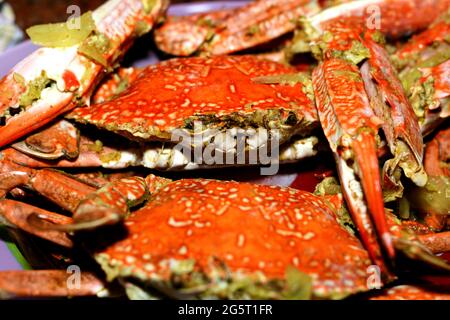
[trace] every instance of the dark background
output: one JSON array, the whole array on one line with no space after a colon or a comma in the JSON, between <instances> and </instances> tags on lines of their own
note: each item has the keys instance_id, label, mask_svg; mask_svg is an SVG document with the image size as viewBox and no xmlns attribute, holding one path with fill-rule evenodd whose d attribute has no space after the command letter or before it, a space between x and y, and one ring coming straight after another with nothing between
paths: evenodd
<instances>
[{"instance_id":1,"label":"dark background","mask_svg":"<svg viewBox=\"0 0 450 320\"><path fill-rule=\"evenodd\" d=\"M36 24L66 21L67 16L66 10L69 5L79 5L83 12L94 9L104 2L106 0L6 0L13 8L16 15L16 23L23 29ZM200 0L172 0L171 3L192 2L198 1Z\"/></svg>"}]
</instances>

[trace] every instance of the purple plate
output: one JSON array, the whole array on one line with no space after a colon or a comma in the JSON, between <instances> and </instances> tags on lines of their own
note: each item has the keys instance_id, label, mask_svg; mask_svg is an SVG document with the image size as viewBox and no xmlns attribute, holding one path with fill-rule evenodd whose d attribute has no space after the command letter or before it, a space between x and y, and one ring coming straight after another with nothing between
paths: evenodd
<instances>
[{"instance_id":1,"label":"purple plate","mask_svg":"<svg viewBox=\"0 0 450 320\"><path fill-rule=\"evenodd\" d=\"M195 13L204 12L226 8L231 8L241 6L245 1L216 1L214 2L203 2L188 4L176 4L171 6L169 10L169 15L187 15ZM35 50L38 48L29 41L25 41L0 55L0 77L2 77L16 64ZM0 270L14 270L27 268L27 264L16 247L13 243L7 243L0 240ZM150 51L145 57L141 57L133 61L132 64L136 66L142 66L157 62L158 60L155 54Z\"/></svg>"}]
</instances>

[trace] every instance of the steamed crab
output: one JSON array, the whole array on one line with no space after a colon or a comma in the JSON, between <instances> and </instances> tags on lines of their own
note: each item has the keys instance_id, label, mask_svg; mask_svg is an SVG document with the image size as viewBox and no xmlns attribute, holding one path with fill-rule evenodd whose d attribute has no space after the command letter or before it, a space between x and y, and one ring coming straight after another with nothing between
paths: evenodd
<instances>
[{"instance_id":1,"label":"steamed crab","mask_svg":"<svg viewBox=\"0 0 450 320\"><path fill-rule=\"evenodd\" d=\"M317 187L317 196L304 191L280 187L201 179L187 179L175 181L155 176L119 178L101 183L102 187L96 188L64 173L46 169L35 170L27 169L29 173L22 171L23 183L74 214L71 218L12 200L3 200L0 204L1 219L8 226L22 230L72 250L82 244L100 266L102 271L83 270L79 288L66 286L67 272L62 270L0 272L0 285L2 296L77 296L90 295L107 296L116 293L115 285L121 284L129 298L144 299L165 296L180 298L259 298L281 299L340 298L377 288L391 281L377 272L374 284L368 283L368 275L373 272L373 266L368 253L348 226L348 217L340 194L327 183ZM393 217L389 219L391 231L397 241L406 247L412 257L435 259L428 251L440 252L448 250L448 244L440 247L440 234L429 234L412 238L403 235L411 226L401 226ZM3 174L1 189L6 192L18 184L8 184L9 179ZM12 163L9 172L18 175L21 168ZM446 269L438 260L434 265ZM69 236L68 231L75 232L75 237Z\"/></svg>"},{"instance_id":2,"label":"steamed crab","mask_svg":"<svg viewBox=\"0 0 450 320\"><path fill-rule=\"evenodd\" d=\"M87 195L74 192L77 202L71 218L8 200L1 201L2 215L9 225L22 228L35 235L68 247L78 246L81 240L105 273L106 279L100 274L84 272L78 290L65 286L67 274L63 271L50 270L0 273L0 292L5 296L29 296L108 295L106 281L116 280L124 287L129 297L141 299L164 295L173 297L302 299L317 298L340 298L371 289L366 277L371 263L368 255L355 235L338 223L342 197L338 195L318 196L295 189L202 179L189 179L173 181L151 175L145 178L135 177L119 179ZM91 228L120 221L128 212L128 206L135 207L148 196L147 204L126 217L124 222L125 232L120 229L97 229L81 238L70 238L64 231ZM59 179L68 183L74 178L60 174ZM24 285L32 279L33 286ZM332 247L327 244L331 242L336 244Z\"/></svg>"},{"instance_id":3,"label":"steamed crab","mask_svg":"<svg viewBox=\"0 0 450 320\"><path fill-rule=\"evenodd\" d=\"M118 81L114 77L103 85L93 98L98 102L90 107L81 107L68 114L67 118L121 134L127 138L142 143L134 148L110 148L106 145L95 148L95 142L82 138L80 157L73 162L60 162L57 166L101 166L113 168L141 165L151 168L175 170L186 170L205 167L235 165L235 157L242 157L241 165L249 164L246 158L249 152L266 148L270 149L270 141L275 139L280 145L280 161L288 162L315 155L318 140L311 132L318 126L317 117L307 87L301 84L292 86L259 84L254 79L273 75L294 73L295 69L251 56L174 59L140 70L120 70ZM14 147L24 153L44 159L56 159L68 155L69 143L64 143L65 147L48 151L41 147L48 140L55 137L54 131L62 126L58 123L46 130L28 138ZM219 161L212 163L196 162L175 146L179 141L187 147L200 147L203 155L203 150L209 142L210 155ZM125 78L129 85L127 89L111 100L117 91L117 87ZM68 123L64 122L67 129L75 134L68 135L76 145L78 138L75 129L69 129ZM33 166L37 161L27 160L22 156L19 162ZM148 91L160 93L154 96L148 95ZM243 141L236 141L240 134ZM230 157L234 161L226 162Z\"/></svg>"},{"instance_id":4,"label":"steamed crab","mask_svg":"<svg viewBox=\"0 0 450 320\"><path fill-rule=\"evenodd\" d=\"M106 273L108 280L120 279L127 288L134 286L150 295L152 288L176 297L186 295L227 298L279 298L342 297L354 292L366 290L366 268L371 264L367 253L356 238L336 222L334 210L325 200L306 192L284 188L208 180L187 180L171 181L151 176L144 178L127 178L103 187L80 202L73 216L74 226L93 223L99 212L107 212L111 222L116 214L124 216L128 209L125 202L138 203L150 191L150 197L146 205L126 218L125 223L128 234L122 239L97 251L93 248L93 255ZM48 212L38 211L36 217L63 229L70 228L71 219ZM29 295L20 284L23 278L18 277L16 283L12 273L0 274L11 279L6 287L1 279L3 294ZM4 201L2 212L11 212L3 217L12 222L15 214L33 215L34 209L24 205L10 211L4 208L12 202ZM43 231L29 223L25 229L50 240L55 240L61 231ZM39 282L58 278L58 274L41 278L40 272L27 275ZM101 288L98 280L89 279L91 283L89 294L97 294ZM338 247L323 251L323 245L333 239ZM49 291L43 284L41 294L61 294L61 290ZM112 198L111 190L115 191Z\"/></svg>"},{"instance_id":5,"label":"steamed crab","mask_svg":"<svg viewBox=\"0 0 450 320\"><path fill-rule=\"evenodd\" d=\"M316 154L321 126L337 163L342 193L370 260L381 269L383 282L394 278L392 263L400 251L413 258L419 258L447 270L448 266L429 252L448 251L448 232L433 233L447 228L442 221L436 228L411 221L399 227L394 216L385 210L385 201L402 201L407 177L425 198L435 193L423 166L423 143L420 125L434 120L410 105L411 91L404 91L380 34L363 24L360 17L371 4L378 3L382 14L388 14L389 19L383 19L382 29L392 38L427 27L439 8L448 8L448 1L435 1L435 10L422 6L404 7L405 1L354 1L332 7L310 17L302 33L297 34L289 50L312 51L318 62L311 75L283 65L253 56L220 56L173 59L141 70L124 69L100 86L90 106L76 108L65 116L69 119L96 126L102 130L112 131L134 141L133 146L103 143L82 134L69 122L63 120L2 151L2 179L1 190L5 193L24 186L33 189L74 214L73 219L31 208L21 203L2 200L3 213L8 223L17 225L25 230L68 247L73 247L72 239L64 232L96 228L125 220L128 228L135 215L149 219L147 209L153 212L153 196L146 206L126 219L129 204L134 205L143 201L148 190L158 198L161 183L172 192L157 203L163 206L188 190L174 188L177 183L154 177L125 179L98 189L49 169L35 170L40 167L77 167L90 166L119 167L140 165L161 169L192 169L226 165L216 161L200 163L190 161L188 156L175 147L172 138L175 132L187 139L182 146L210 152L223 158L230 155L234 166L240 155L245 160L240 164L262 164L262 161L245 163L246 156L264 148L271 150L274 139L281 144L282 151L277 161L292 161ZM200 296L238 297L233 290L218 291L210 276L222 270L207 270L205 262L199 275L194 265L176 284ZM99 261L112 280L116 276L136 293L149 294L142 286L155 285L151 273L134 272L136 257L131 256L130 265L118 270L108 258ZM284 290L290 286L288 278L272 291L261 285L263 277L254 282L253 275L243 297L255 297L262 292L273 298L287 297ZM258 16L259 9L272 5L270 1L258 1L240 10L212 14L218 25L229 20L235 14L245 15L249 7ZM431 10L429 15L399 25L392 15L393 8L408 8L413 18L415 10ZM233 51L231 43L240 41L238 36L224 32L202 47L221 45ZM434 81L436 98L446 99L438 93L445 90L445 63L433 77L444 81ZM335 285L324 296L333 298L368 289L360 287L344 289ZM343 197L324 193L325 199L333 204L332 211L345 206L336 202ZM319 213L326 208L313 195L298 195L309 200ZM190 184L204 193L201 185L221 183L202 180L178 182ZM381 153L385 161L381 179L378 157ZM167 293L167 278L155 286ZM312 297L321 297L324 291L313 286ZM270 280L281 278L281 268L276 275L268 272ZM430 223L436 219L443 212L431 212ZM254 206L240 206L239 211L256 210ZM40 273L44 280L59 273ZM254 37L250 40L267 41L270 36ZM233 226L224 221L226 231L233 233ZM127 282L128 277L145 282L137 284ZM192 275L200 288L190 287ZM240 132L249 135L240 141L236 137ZM401 236L405 230L414 232L405 239ZM4 128L14 128L11 117ZM244 150L239 154L235 149L240 142ZM419 210L426 211L422 203L414 203ZM163 269L165 276L178 270ZM173 294L174 283L169 283L169 294ZM207 205L215 199L203 196ZM236 185L236 189L246 190L247 185ZM203 134L200 140L195 139L196 132ZM22 79L16 75L14 81L20 84ZM290 217L278 209L280 217ZM257 266L265 274L265 265ZM226 189L234 183L223 183ZM183 207L181 215L190 210ZM232 277L226 281L233 283L236 279ZM124 240L133 244L134 238ZM281 8L274 6L274 14ZM109 203L117 197L118 203ZM135 239L141 235L137 229ZM94 281L96 290L100 282ZM47 100L43 94L38 99Z\"/></svg>"}]
</instances>

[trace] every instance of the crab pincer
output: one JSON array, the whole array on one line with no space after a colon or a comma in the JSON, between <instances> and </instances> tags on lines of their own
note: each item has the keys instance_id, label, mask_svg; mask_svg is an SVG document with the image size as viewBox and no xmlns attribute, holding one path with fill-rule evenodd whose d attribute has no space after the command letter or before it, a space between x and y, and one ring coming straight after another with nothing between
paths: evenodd
<instances>
[{"instance_id":1,"label":"crab pincer","mask_svg":"<svg viewBox=\"0 0 450 320\"><path fill-rule=\"evenodd\" d=\"M394 256L394 251L385 219L384 205L379 174L375 135L380 124L380 120L376 117L364 92L364 86L358 70L355 66L341 59L330 59L320 63L313 73L313 80L316 97L316 103L319 116L324 132L335 155L345 196L350 209L363 241L371 255L372 260L380 266L384 265L382 255L372 223L369 211L374 218L379 233L385 246L389 251L390 256Z\"/></svg>"},{"instance_id":2,"label":"crab pincer","mask_svg":"<svg viewBox=\"0 0 450 320\"><path fill-rule=\"evenodd\" d=\"M19 151L28 155L48 160L54 160L63 157L70 159L76 159L79 155L79 149L80 137L78 129L71 123L65 120L60 120L41 130L35 133L30 135L23 140L13 144L12 147Z\"/></svg>"},{"instance_id":3,"label":"crab pincer","mask_svg":"<svg viewBox=\"0 0 450 320\"><path fill-rule=\"evenodd\" d=\"M43 126L60 115L72 109L81 103L88 103L93 90L103 76L111 69L130 46L136 37L149 31L157 19L163 15L168 5L168 1L129 0L123 1L111 0L92 12L88 12L78 18L56 26L48 25L32 27L28 31L35 43L43 46L15 66L0 82L0 114L5 123L0 129L0 146L4 146Z\"/></svg>"},{"instance_id":4,"label":"crab pincer","mask_svg":"<svg viewBox=\"0 0 450 320\"><path fill-rule=\"evenodd\" d=\"M318 112L324 132L335 155L345 196L363 240L375 262L384 265L382 257L384 251L392 259L395 255L394 245L386 222L382 186L393 189L389 196L395 198L401 196L403 189L399 176L401 170L420 187L426 184L427 176L422 165L423 143L417 119L385 50L379 43L379 34L365 29L359 21L344 22L339 20L329 25L316 43L316 56L322 60L313 72L313 81ZM384 184L381 180L377 154L381 141L379 134L381 128L394 158L386 162L384 168ZM381 241L383 250L377 244Z\"/></svg>"},{"instance_id":5,"label":"crab pincer","mask_svg":"<svg viewBox=\"0 0 450 320\"><path fill-rule=\"evenodd\" d=\"M362 65L361 70L366 90L375 114L383 120L382 129L391 153L395 157L385 162L383 169L384 178L389 184L385 184L385 188L391 186L394 190L394 197L399 197L403 191L403 186L396 176L396 171L403 170L404 174L418 186L423 187L427 182L427 175L423 166L423 158L424 144L418 118L414 112L413 108L407 97L398 75L385 49L380 44L373 40L377 36L369 32L364 35L364 44L369 50L370 58ZM393 198L387 198L388 202Z\"/></svg>"}]
</instances>

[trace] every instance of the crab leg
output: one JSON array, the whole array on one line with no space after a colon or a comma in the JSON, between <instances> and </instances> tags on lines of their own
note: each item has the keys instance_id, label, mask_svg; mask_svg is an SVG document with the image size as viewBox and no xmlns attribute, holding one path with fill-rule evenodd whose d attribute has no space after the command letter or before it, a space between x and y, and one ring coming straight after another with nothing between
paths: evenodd
<instances>
[{"instance_id":1,"label":"crab leg","mask_svg":"<svg viewBox=\"0 0 450 320\"><path fill-rule=\"evenodd\" d=\"M92 36L82 43L64 48L43 48L39 49L13 68L9 74L0 82L0 109L1 115L6 117L6 125L0 128L0 147L8 144L46 124L59 115L75 107L81 101L87 103L94 88L108 69L114 66L116 62L131 44L137 34L136 29L146 31L150 29L157 18L164 13L168 3L164 0L153 2L134 0L110 0L101 7L94 11L92 15L98 35ZM106 44L104 50L95 59L80 52L81 46L96 41L93 37L101 37ZM45 83L37 95L30 96L30 92L36 87L36 83ZM26 110L10 118L11 110L19 108ZM153 6L147 4L152 2Z\"/></svg>"},{"instance_id":2,"label":"crab leg","mask_svg":"<svg viewBox=\"0 0 450 320\"><path fill-rule=\"evenodd\" d=\"M206 52L210 54L217 55L225 54L238 51L255 46L276 38L294 30L296 26L296 19L303 16L316 13L320 9L315 1L303 0L259 0L250 3L237 12L238 13L225 20L224 24L219 27L224 29L216 33L210 43L206 44Z\"/></svg>"},{"instance_id":3,"label":"crab leg","mask_svg":"<svg viewBox=\"0 0 450 320\"><path fill-rule=\"evenodd\" d=\"M38 230L31 233L45 238L51 237L52 234L48 235L44 232L58 231L61 232L94 229L106 225L116 224L124 219L129 212L129 209L134 207L140 204L147 199L148 195L171 181L171 180L159 177L150 174L147 178L137 177L139 176L115 179L93 192L83 197L79 202L75 208L72 208L73 218L68 218L62 223L57 223L40 225ZM33 216L35 225L41 216L44 221L57 219L58 215L44 212ZM18 210L18 211L28 209L19 205L16 202L10 203L3 199L4 205L0 200L0 205L8 206L11 212ZM38 232L43 232L44 236ZM54 198L59 196L53 195ZM81 197L83 195L77 194Z\"/></svg>"},{"instance_id":4,"label":"crab leg","mask_svg":"<svg viewBox=\"0 0 450 320\"><path fill-rule=\"evenodd\" d=\"M30 188L69 211L73 211L78 206L79 202L89 194L95 191L96 189L65 174L54 170L48 169L37 170L22 166L5 159L0 162L0 189L2 192L0 196L4 196L8 192L16 187L23 186Z\"/></svg>"},{"instance_id":5,"label":"crab leg","mask_svg":"<svg viewBox=\"0 0 450 320\"><path fill-rule=\"evenodd\" d=\"M217 27L232 15L236 13L238 9L226 9L180 17L169 17L161 27L155 30L155 42L159 49L169 54L176 56L189 56L198 51L201 46L208 40L208 36L211 36L211 28Z\"/></svg>"},{"instance_id":6,"label":"crab leg","mask_svg":"<svg viewBox=\"0 0 450 320\"><path fill-rule=\"evenodd\" d=\"M63 236L62 241L57 238L62 235L50 233L55 230L54 232L92 229L103 225L114 224L124 219L130 208L142 203L154 186L165 183L165 178L157 178L151 175L145 179L140 177L128 177L115 179L105 184L101 188L97 189L60 172L45 169L37 170L29 169L29 173L16 171L0 174L0 189L5 193L18 186L26 185L32 188L40 194L67 210L73 213L73 219L55 214L15 201L4 199L0 201L0 216L4 218L7 225L20 227L26 231L46 239L56 239L57 242L67 246L68 239ZM40 225L36 227L37 221L44 221ZM32 218L35 224L29 224Z\"/></svg>"},{"instance_id":7,"label":"crab leg","mask_svg":"<svg viewBox=\"0 0 450 320\"><path fill-rule=\"evenodd\" d=\"M18 186L24 185L30 187L45 197L67 210L73 213L73 219L49 212L20 202L4 199L0 200L0 217L6 225L20 228L28 232L40 237L68 247L72 246L71 242L63 231L71 230L90 229L103 225L116 223L122 220L129 211L129 207L133 207L145 200L149 189L147 185L152 186L157 185L157 179L152 176L146 179L138 177L121 178L106 184L98 190L63 173L46 169L37 170L21 167L12 163L7 164L3 161L3 170L15 168L15 171L10 171L0 174L0 189L5 193Z\"/></svg>"},{"instance_id":8,"label":"crab leg","mask_svg":"<svg viewBox=\"0 0 450 320\"><path fill-rule=\"evenodd\" d=\"M372 260L386 271L382 255L369 213L372 215L376 228L383 244L390 256L394 257L394 251L385 217L380 178L378 174L378 160L376 154L376 143L375 136L381 122L374 113L364 90L364 85L357 67L341 59L331 58L320 63L313 73L313 81L318 112L324 132L335 155L345 196L354 220Z\"/></svg>"},{"instance_id":9,"label":"crab leg","mask_svg":"<svg viewBox=\"0 0 450 320\"><path fill-rule=\"evenodd\" d=\"M30 271L4 271L0 272L0 298L38 297L52 297L95 296L105 289L103 282L98 279L95 275L89 272L81 272L79 282L71 286L70 277L72 274L64 270L32 270Z\"/></svg>"},{"instance_id":10,"label":"crab leg","mask_svg":"<svg viewBox=\"0 0 450 320\"><path fill-rule=\"evenodd\" d=\"M97 167L101 167L101 161L95 151L88 151L81 150L79 156L74 160L61 159L59 160L47 160L35 158L30 156L11 148L8 148L1 151L1 154L4 158L9 159L18 164L29 167L34 168L66 168Z\"/></svg>"},{"instance_id":11,"label":"crab leg","mask_svg":"<svg viewBox=\"0 0 450 320\"><path fill-rule=\"evenodd\" d=\"M57 226L56 229L69 231L78 230L94 229L101 226L115 224L123 220L128 213L130 208L132 208L146 200L149 194L154 193L156 190L172 181L171 180L151 175L145 178L139 177L129 177L115 180L107 184L81 201L73 216L74 221L72 225L67 224Z\"/></svg>"},{"instance_id":12,"label":"crab leg","mask_svg":"<svg viewBox=\"0 0 450 320\"><path fill-rule=\"evenodd\" d=\"M5 199L0 200L0 218L7 226L19 227L24 230L40 237L68 247L72 246L71 241L63 231L71 230L90 229L103 225L116 223L122 220L128 212L129 206L134 206L144 201L148 192L146 180L139 177L134 177L118 179L108 183L98 190L63 173L46 169L37 170L26 168L4 160L1 167L5 172L0 174L0 189L4 194L18 186L28 186L63 208L73 213L74 220L19 202ZM150 183L154 185L154 179L148 178Z\"/></svg>"},{"instance_id":13,"label":"crab leg","mask_svg":"<svg viewBox=\"0 0 450 320\"><path fill-rule=\"evenodd\" d=\"M450 22L449 24L444 17L450 13L447 13L440 17L426 30L417 35L413 36L406 44L395 53L396 60L400 60L401 64L407 64L409 59L414 59L414 55L424 52L428 48L435 42L441 42L445 41L446 37L450 32Z\"/></svg>"}]
</instances>

